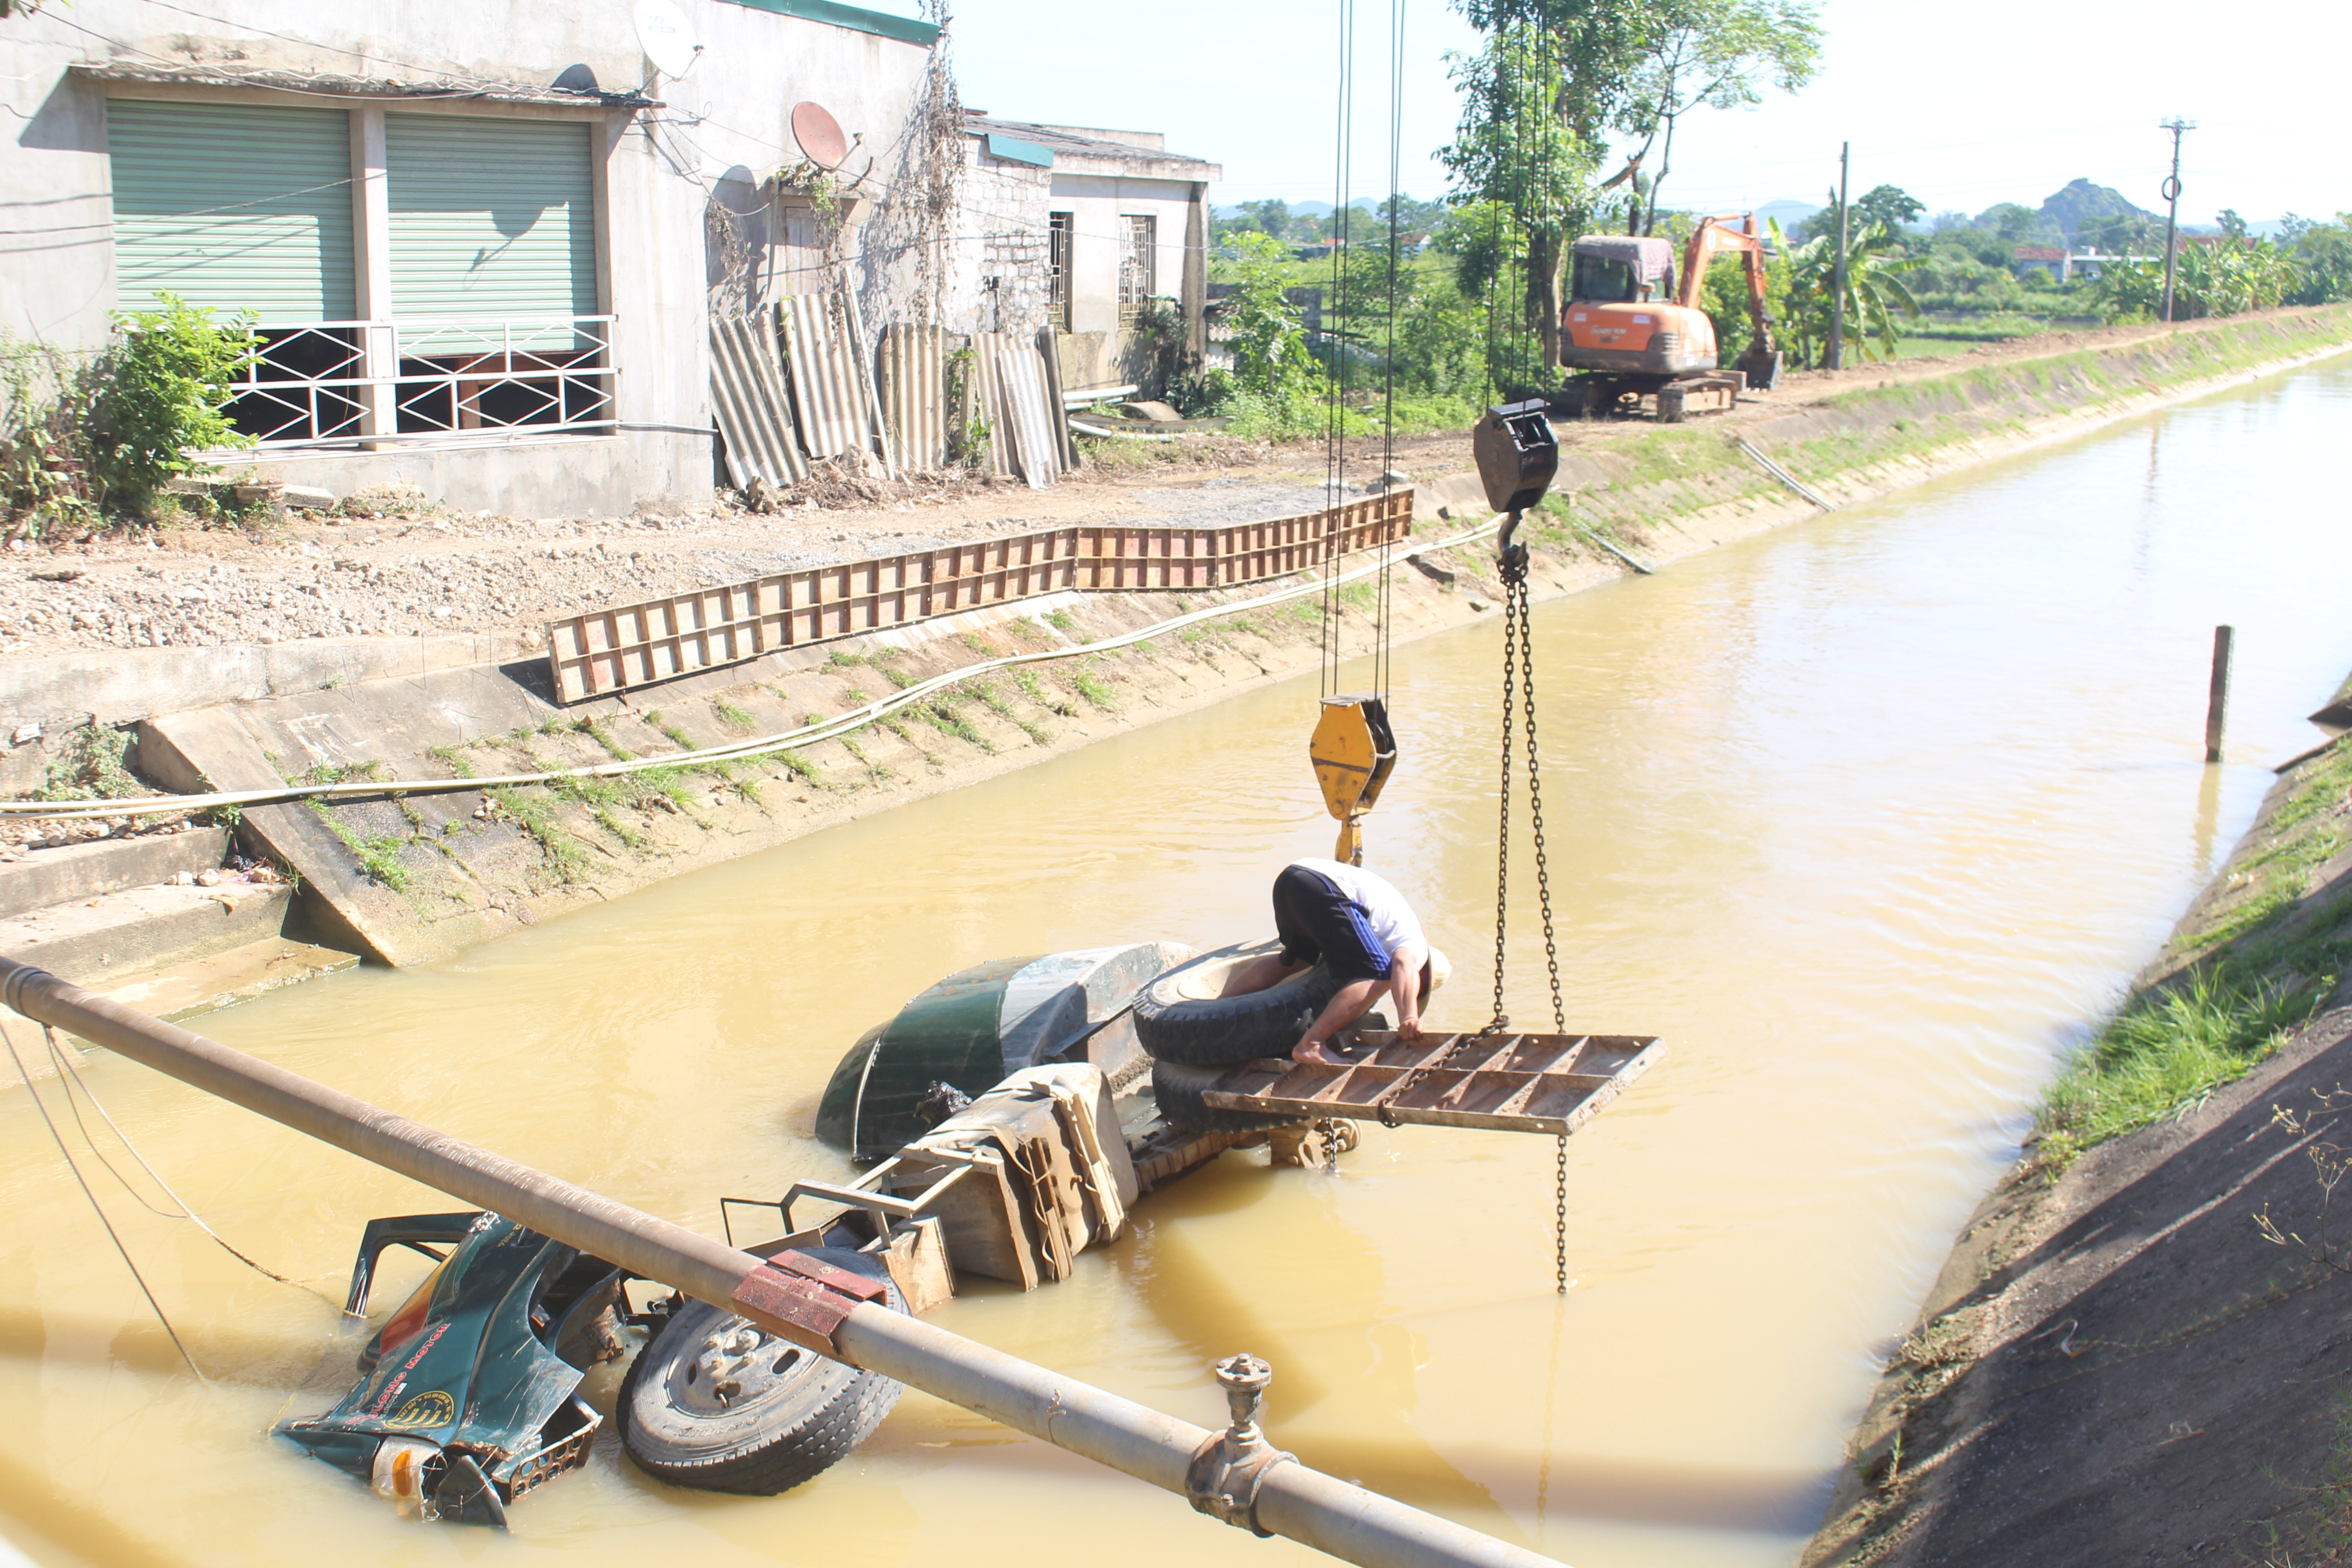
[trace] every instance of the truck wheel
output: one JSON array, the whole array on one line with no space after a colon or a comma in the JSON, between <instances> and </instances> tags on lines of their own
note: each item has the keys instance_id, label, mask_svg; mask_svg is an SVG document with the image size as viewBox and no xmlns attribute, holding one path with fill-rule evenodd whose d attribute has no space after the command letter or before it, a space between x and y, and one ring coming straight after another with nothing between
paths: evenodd
<instances>
[{"instance_id":1,"label":"truck wheel","mask_svg":"<svg viewBox=\"0 0 2352 1568\"><path fill-rule=\"evenodd\" d=\"M894 1406L903 1387L898 1382L829 1359L772 1336L706 1302L688 1302L631 1364L617 1399L625 1449L639 1468L658 1479L698 1489L773 1496L811 1479L850 1452ZM905 1302L879 1263L849 1248L806 1249L826 1263L885 1281L889 1306L903 1312Z\"/></svg>"},{"instance_id":2,"label":"truck wheel","mask_svg":"<svg viewBox=\"0 0 2352 1568\"><path fill-rule=\"evenodd\" d=\"M1655 395L1658 420L1662 423L1680 423L1685 420L1685 394L1683 388L1669 387L1660 389Z\"/></svg>"},{"instance_id":3,"label":"truck wheel","mask_svg":"<svg viewBox=\"0 0 2352 1568\"><path fill-rule=\"evenodd\" d=\"M1146 1051L1157 1060L1203 1066L1225 1066L1270 1056L1286 1056L1339 986L1320 962L1267 989L1233 997L1218 994L1233 973L1256 958L1279 952L1278 941L1215 949L1163 973L1138 994L1132 1015L1136 1036Z\"/></svg>"},{"instance_id":4,"label":"truck wheel","mask_svg":"<svg viewBox=\"0 0 2352 1568\"><path fill-rule=\"evenodd\" d=\"M1155 1098L1161 1118L1170 1125L1185 1131L1209 1132L1252 1132L1293 1122L1297 1118L1213 1108L1203 1103L1202 1095L1223 1069L1162 1060L1153 1062L1152 1078Z\"/></svg>"}]
</instances>

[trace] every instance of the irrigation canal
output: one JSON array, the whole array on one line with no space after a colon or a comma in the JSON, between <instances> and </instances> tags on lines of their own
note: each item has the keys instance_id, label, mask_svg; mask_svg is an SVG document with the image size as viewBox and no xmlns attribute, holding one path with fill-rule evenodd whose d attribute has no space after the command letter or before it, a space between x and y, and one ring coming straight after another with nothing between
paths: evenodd
<instances>
[{"instance_id":1,"label":"irrigation canal","mask_svg":"<svg viewBox=\"0 0 2352 1568\"><path fill-rule=\"evenodd\" d=\"M2352 660L2352 545L2333 458L2352 410L2352 370L2340 362L1754 540L1538 609L1549 853L1573 1025L1666 1037L1672 1058L1570 1145L1570 1295L1552 1295L1548 1140L1376 1126L1336 1176L1231 1155L1150 1201L1129 1237L1034 1296L983 1287L944 1311L957 1331L1200 1421L1221 1412L1206 1363L1244 1347L1274 1362L1271 1436L1311 1463L1587 1568L1736 1568L1788 1562L1819 1515L1850 1424L1958 1225L2014 1147L2053 1065L2158 943ZM208 1017L212 1036L662 1215L715 1227L718 1200L840 1168L809 1136L818 1088L846 1043L937 976L994 956L1160 936L1206 945L1259 932L1273 869L1330 841L1304 760L1312 681L1274 689L533 929L436 971L351 973ZM1307 1559L1191 1514L1171 1500L921 1396L908 1396L859 1455L798 1493L764 1500L660 1490L605 1447L588 1468L517 1506L512 1542L404 1521L358 1485L265 1436L274 1418L329 1405L352 1376L334 1304L366 1218L446 1206L436 1196L123 1061L100 1057L87 1074L146 1155L231 1241L317 1292L270 1282L95 1180L209 1383L184 1374L16 1088L0 1105L0 1515L31 1552L124 1565L499 1561L1025 1564L1113 1557L1126 1568ZM1368 832L1368 862L1414 892L1458 972L1436 1019L1483 1019L1492 922L1494 717L1500 626L1486 623L1402 649L1393 701L1405 759ZM2200 765L2206 656L2215 623L2239 628L2230 764ZM1510 1011L1538 1017L1542 974L1523 868ZM415 1276L388 1260L382 1303Z\"/></svg>"}]
</instances>

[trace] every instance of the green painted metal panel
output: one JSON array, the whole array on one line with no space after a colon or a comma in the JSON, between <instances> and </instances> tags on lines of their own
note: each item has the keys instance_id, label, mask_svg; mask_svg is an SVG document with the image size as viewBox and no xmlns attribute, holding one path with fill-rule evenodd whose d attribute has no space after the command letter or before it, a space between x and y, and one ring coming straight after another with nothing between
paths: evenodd
<instances>
[{"instance_id":1,"label":"green painted metal panel","mask_svg":"<svg viewBox=\"0 0 2352 1568\"><path fill-rule=\"evenodd\" d=\"M914 18L882 13L833 0L734 0L735 5L828 24L929 47L935 42L940 30L939 26Z\"/></svg>"},{"instance_id":2,"label":"green painted metal panel","mask_svg":"<svg viewBox=\"0 0 2352 1568\"><path fill-rule=\"evenodd\" d=\"M266 322L348 320L355 314L349 120L342 110L153 101L116 98L107 104L119 302L126 310L150 309L164 290L225 313L249 309Z\"/></svg>"},{"instance_id":3,"label":"green painted metal panel","mask_svg":"<svg viewBox=\"0 0 2352 1568\"><path fill-rule=\"evenodd\" d=\"M1051 150L1040 144L995 132L989 132L986 137L987 151L992 155L1001 159L1050 168L1055 165L1055 154Z\"/></svg>"},{"instance_id":4,"label":"green painted metal panel","mask_svg":"<svg viewBox=\"0 0 2352 1568\"><path fill-rule=\"evenodd\" d=\"M404 321L457 321L472 322L597 314L590 126L584 121L386 113L392 315Z\"/></svg>"}]
</instances>

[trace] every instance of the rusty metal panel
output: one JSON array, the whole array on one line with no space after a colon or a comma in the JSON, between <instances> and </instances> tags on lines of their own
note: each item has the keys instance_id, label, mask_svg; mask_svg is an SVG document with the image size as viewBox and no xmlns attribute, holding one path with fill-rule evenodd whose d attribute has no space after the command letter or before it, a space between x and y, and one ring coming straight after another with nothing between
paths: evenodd
<instances>
[{"instance_id":1,"label":"rusty metal panel","mask_svg":"<svg viewBox=\"0 0 2352 1568\"><path fill-rule=\"evenodd\" d=\"M1134 592L1207 588L1284 575L1320 564L1334 545L1344 554L1409 537L1412 494L1407 490L1323 512L1221 529L1098 525L1046 530L885 558L834 563L575 616L548 625L551 678L559 700L567 703L822 640L898 626L939 616L1067 590Z\"/></svg>"},{"instance_id":2,"label":"rusty metal panel","mask_svg":"<svg viewBox=\"0 0 2352 1568\"><path fill-rule=\"evenodd\" d=\"M946 462L947 426L945 366L948 337L944 328L900 323L885 329L878 383L884 420L896 466L906 472L937 472Z\"/></svg>"},{"instance_id":3,"label":"rusty metal panel","mask_svg":"<svg viewBox=\"0 0 2352 1568\"><path fill-rule=\"evenodd\" d=\"M1272 1058L1228 1068L1202 1096L1210 1107L1313 1119L1325 1117L1565 1135L1579 1129L1664 1055L1655 1037L1511 1033L1428 1035L1410 1043L1392 1032L1358 1033L1349 1065L1330 1068Z\"/></svg>"},{"instance_id":4,"label":"rusty metal panel","mask_svg":"<svg viewBox=\"0 0 2352 1568\"><path fill-rule=\"evenodd\" d=\"M783 338L791 368L802 447L813 458L832 458L863 448L867 432L867 391L863 383L839 291L827 290L822 293L788 297L780 303Z\"/></svg>"},{"instance_id":5,"label":"rusty metal panel","mask_svg":"<svg viewBox=\"0 0 2352 1568\"><path fill-rule=\"evenodd\" d=\"M793 413L777 350L774 318L763 309L742 316L714 317L710 322L711 391L714 412L723 437L730 477L738 488L747 488L755 478L784 485L806 477L806 466L793 431Z\"/></svg>"}]
</instances>

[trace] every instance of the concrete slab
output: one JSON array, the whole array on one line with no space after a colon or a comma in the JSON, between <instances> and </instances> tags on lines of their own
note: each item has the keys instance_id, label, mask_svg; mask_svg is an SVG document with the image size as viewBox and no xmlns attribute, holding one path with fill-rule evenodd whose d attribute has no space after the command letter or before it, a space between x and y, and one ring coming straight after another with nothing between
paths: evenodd
<instances>
[{"instance_id":1,"label":"concrete slab","mask_svg":"<svg viewBox=\"0 0 2352 1568\"><path fill-rule=\"evenodd\" d=\"M236 947L281 931L292 902L292 889L285 884L231 883L215 888L142 887L0 921L0 952L88 987L98 988L120 977Z\"/></svg>"},{"instance_id":2,"label":"concrete slab","mask_svg":"<svg viewBox=\"0 0 2352 1568\"><path fill-rule=\"evenodd\" d=\"M229 832L224 828L193 827L184 832L103 840L31 851L23 861L0 863L0 919L14 918L53 905L68 903L132 888L170 883L181 872L195 873L220 867L227 853Z\"/></svg>"},{"instance_id":3,"label":"concrete slab","mask_svg":"<svg viewBox=\"0 0 2352 1568\"><path fill-rule=\"evenodd\" d=\"M356 954L310 943L272 937L135 977L108 987L104 994L113 1000L169 1022L182 1022L290 985L356 967L361 961Z\"/></svg>"}]
</instances>

